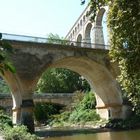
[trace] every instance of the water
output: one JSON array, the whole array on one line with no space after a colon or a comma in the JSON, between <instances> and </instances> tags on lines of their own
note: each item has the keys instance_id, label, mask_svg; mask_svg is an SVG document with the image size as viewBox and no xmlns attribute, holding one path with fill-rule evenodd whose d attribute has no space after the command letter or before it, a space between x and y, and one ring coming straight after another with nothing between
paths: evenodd
<instances>
[{"instance_id":1,"label":"water","mask_svg":"<svg viewBox=\"0 0 140 140\"><path fill-rule=\"evenodd\" d=\"M140 140L140 129L138 130L125 131L113 132L103 132L99 133L87 134L79 134L68 136L64 136L50 137L43 139L46 140Z\"/></svg>"}]
</instances>

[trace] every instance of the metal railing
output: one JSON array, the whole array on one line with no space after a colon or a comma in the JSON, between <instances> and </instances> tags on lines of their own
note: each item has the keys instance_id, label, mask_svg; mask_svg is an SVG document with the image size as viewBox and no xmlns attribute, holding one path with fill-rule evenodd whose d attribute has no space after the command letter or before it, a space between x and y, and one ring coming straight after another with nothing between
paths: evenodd
<instances>
[{"instance_id":1,"label":"metal railing","mask_svg":"<svg viewBox=\"0 0 140 140\"><path fill-rule=\"evenodd\" d=\"M37 37L33 36L19 35L14 34L2 33L2 39L7 40L19 41L26 42L40 43L44 43L55 44L62 45L67 46L65 45L72 46L85 48L89 48L104 49L108 49L109 47L109 45L101 44L96 44L84 42L79 42L66 40L54 39L49 38Z\"/></svg>"}]
</instances>

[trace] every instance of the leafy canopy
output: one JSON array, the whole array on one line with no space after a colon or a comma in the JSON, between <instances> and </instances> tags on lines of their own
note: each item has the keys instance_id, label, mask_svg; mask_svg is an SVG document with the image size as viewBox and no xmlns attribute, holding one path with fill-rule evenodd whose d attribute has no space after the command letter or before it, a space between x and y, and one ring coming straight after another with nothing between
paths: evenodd
<instances>
[{"instance_id":1,"label":"leafy canopy","mask_svg":"<svg viewBox=\"0 0 140 140\"><path fill-rule=\"evenodd\" d=\"M132 101L134 109L138 115L139 113L140 115L140 99L139 101L140 95L140 0L90 0L91 9L90 10L90 15L92 12L92 19L94 20L95 16L102 6L108 5L109 7L107 22L108 20L108 26L110 33L110 55L113 61L114 61L118 62L120 69L121 73L118 78L123 90L127 93L130 100Z\"/></svg>"}]
</instances>

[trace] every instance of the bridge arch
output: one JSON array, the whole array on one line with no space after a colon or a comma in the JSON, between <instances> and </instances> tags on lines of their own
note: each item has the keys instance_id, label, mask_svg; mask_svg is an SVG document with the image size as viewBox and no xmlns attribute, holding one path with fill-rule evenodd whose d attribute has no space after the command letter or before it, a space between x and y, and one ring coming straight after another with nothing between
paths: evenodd
<instances>
[{"instance_id":1,"label":"bridge arch","mask_svg":"<svg viewBox=\"0 0 140 140\"><path fill-rule=\"evenodd\" d=\"M112 112L111 117L113 118L117 116L118 117L120 117L121 110L122 104L122 99L121 94L118 87L116 82L117 81L113 80L114 78L106 68L100 64L85 57L77 57L79 58L71 57L66 57L55 62L48 67L53 68L64 68L69 69L83 76L89 83L93 91L95 91L96 95L95 94L97 106L97 112L99 113L102 118L104 118L108 119L108 113L109 109L114 111L115 113L114 115ZM114 87L115 85L115 89Z\"/></svg>"},{"instance_id":2,"label":"bridge arch","mask_svg":"<svg viewBox=\"0 0 140 140\"><path fill-rule=\"evenodd\" d=\"M91 43L92 33L91 35L92 31L92 23L90 21L86 26L84 36L84 42Z\"/></svg>"},{"instance_id":3,"label":"bridge arch","mask_svg":"<svg viewBox=\"0 0 140 140\"><path fill-rule=\"evenodd\" d=\"M101 8L98 12L95 20L95 26L102 26L102 22L104 14L106 11L106 9L105 8Z\"/></svg>"},{"instance_id":4,"label":"bridge arch","mask_svg":"<svg viewBox=\"0 0 140 140\"><path fill-rule=\"evenodd\" d=\"M81 46L82 39L82 35L80 33L77 37L77 46Z\"/></svg>"}]
</instances>

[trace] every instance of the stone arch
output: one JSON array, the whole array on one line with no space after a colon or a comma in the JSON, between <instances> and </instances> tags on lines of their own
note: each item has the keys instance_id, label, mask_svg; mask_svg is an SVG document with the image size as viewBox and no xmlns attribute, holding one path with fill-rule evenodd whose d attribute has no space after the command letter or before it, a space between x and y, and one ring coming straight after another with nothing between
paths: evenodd
<instances>
[{"instance_id":1,"label":"stone arch","mask_svg":"<svg viewBox=\"0 0 140 140\"><path fill-rule=\"evenodd\" d=\"M103 16L106 10L104 9L106 8L101 8L97 14L95 21L95 25L98 26L102 26L102 22Z\"/></svg>"},{"instance_id":2,"label":"stone arch","mask_svg":"<svg viewBox=\"0 0 140 140\"><path fill-rule=\"evenodd\" d=\"M89 22L86 26L85 31L84 42L91 43L91 34L92 24L90 23Z\"/></svg>"},{"instance_id":3,"label":"stone arch","mask_svg":"<svg viewBox=\"0 0 140 140\"><path fill-rule=\"evenodd\" d=\"M98 44L98 48L105 49L105 44L103 30L102 22L103 16L105 12L105 8L101 8L98 12L95 20L95 24L93 30L93 45L94 43L93 48L97 48L97 44Z\"/></svg>"},{"instance_id":4,"label":"stone arch","mask_svg":"<svg viewBox=\"0 0 140 140\"><path fill-rule=\"evenodd\" d=\"M69 45L74 46L74 42L73 42Z\"/></svg>"},{"instance_id":5,"label":"stone arch","mask_svg":"<svg viewBox=\"0 0 140 140\"><path fill-rule=\"evenodd\" d=\"M80 26L78 22L77 28L79 31Z\"/></svg>"},{"instance_id":6,"label":"stone arch","mask_svg":"<svg viewBox=\"0 0 140 140\"><path fill-rule=\"evenodd\" d=\"M74 29L72 33L73 35L74 37Z\"/></svg>"},{"instance_id":7,"label":"stone arch","mask_svg":"<svg viewBox=\"0 0 140 140\"><path fill-rule=\"evenodd\" d=\"M84 14L83 19L83 23L85 23L86 17Z\"/></svg>"},{"instance_id":8,"label":"stone arch","mask_svg":"<svg viewBox=\"0 0 140 140\"><path fill-rule=\"evenodd\" d=\"M77 33L77 27L75 27L75 33Z\"/></svg>"},{"instance_id":9,"label":"stone arch","mask_svg":"<svg viewBox=\"0 0 140 140\"><path fill-rule=\"evenodd\" d=\"M77 46L81 46L82 39L82 35L80 33L77 38Z\"/></svg>"},{"instance_id":10,"label":"stone arch","mask_svg":"<svg viewBox=\"0 0 140 140\"><path fill-rule=\"evenodd\" d=\"M20 120L20 110L19 112L22 103L22 99L21 95L22 89L20 83L20 82L17 76L12 73L8 71L5 71L4 75L1 75L1 77L5 80L11 91L12 98L13 104L13 109L12 107L13 113L13 124L19 124L22 123L18 120Z\"/></svg>"},{"instance_id":11,"label":"stone arch","mask_svg":"<svg viewBox=\"0 0 140 140\"><path fill-rule=\"evenodd\" d=\"M96 95L97 111L103 119L104 118L109 119L109 115L108 112L110 109L114 111L114 109L116 110L116 114L114 116L113 112L111 116L113 118L117 116L117 117L121 117L122 99L119 88L116 86L114 85L117 85L114 78L110 74L108 70L103 66L100 64L89 59L85 57L76 57L78 58L72 57L67 57L57 61L50 65L50 68L64 68L69 69L76 72L85 77L85 78L89 83L92 89L95 91Z\"/></svg>"},{"instance_id":12,"label":"stone arch","mask_svg":"<svg viewBox=\"0 0 140 140\"><path fill-rule=\"evenodd\" d=\"M82 27L83 22L81 18L80 23L80 27Z\"/></svg>"}]
</instances>

